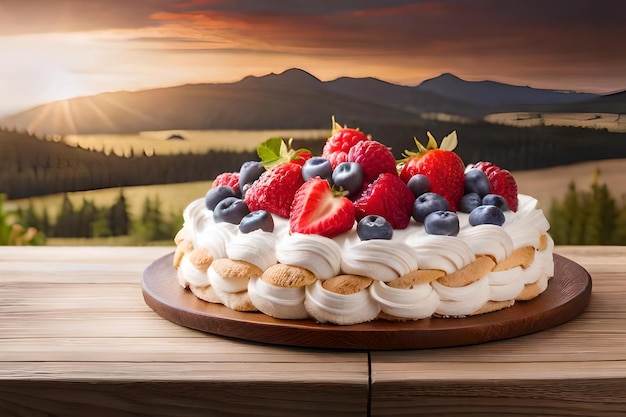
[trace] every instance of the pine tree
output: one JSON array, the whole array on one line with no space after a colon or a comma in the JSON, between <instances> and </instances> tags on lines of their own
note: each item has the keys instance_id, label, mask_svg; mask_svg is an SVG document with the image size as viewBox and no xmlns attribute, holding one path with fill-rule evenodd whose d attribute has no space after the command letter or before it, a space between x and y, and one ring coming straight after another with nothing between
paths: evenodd
<instances>
[{"instance_id":1,"label":"pine tree","mask_svg":"<svg viewBox=\"0 0 626 417\"><path fill-rule=\"evenodd\" d=\"M130 218L128 213L127 204L123 191L123 189L120 189L120 194L117 201L110 209L108 220L109 228L113 236L128 235L130 228Z\"/></svg>"}]
</instances>

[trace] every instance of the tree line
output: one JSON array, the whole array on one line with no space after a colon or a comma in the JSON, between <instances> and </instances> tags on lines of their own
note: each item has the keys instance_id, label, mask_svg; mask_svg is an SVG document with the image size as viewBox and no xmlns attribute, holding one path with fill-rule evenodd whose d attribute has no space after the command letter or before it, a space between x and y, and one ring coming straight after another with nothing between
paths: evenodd
<instances>
[{"instance_id":1,"label":"tree line","mask_svg":"<svg viewBox=\"0 0 626 417\"><path fill-rule=\"evenodd\" d=\"M127 186L176 183L211 180L221 172L237 170L245 160L257 159L256 152L238 152L215 150L203 154L187 153L161 155L143 152L122 156L68 146L58 140L46 140L27 133L6 130L0 130L0 191L14 199L68 192ZM368 124L360 126L362 130L391 148L398 160L405 149L415 150L412 139L415 135L425 143L426 131L430 130L439 140L455 129L459 134L459 145L456 150L466 164L485 159L510 170L528 170L568 164L584 161L626 157L626 134L591 129L545 126L526 128L493 125L482 122L464 125L436 121L420 122L413 125ZM295 139L294 146L309 148L315 155L321 152L323 141Z\"/></svg>"},{"instance_id":2,"label":"tree line","mask_svg":"<svg viewBox=\"0 0 626 417\"><path fill-rule=\"evenodd\" d=\"M163 213L161 206L161 202L158 196L146 198L143 203L141 214L134 219L129 213L128 204L122 188L118 197L114 203L109 206L96 204L91 200L84 198L79 206L73 204L68 195L64 194L56 218L52 219L46 206L39 214L31 203L27 208L17 210L21 225L25 228L34 228L46 237L67 238L102 238L122 236L134 236L138 242L145 242L171 240L182 226L182 213Z\"/></svg>"}]
</instances>

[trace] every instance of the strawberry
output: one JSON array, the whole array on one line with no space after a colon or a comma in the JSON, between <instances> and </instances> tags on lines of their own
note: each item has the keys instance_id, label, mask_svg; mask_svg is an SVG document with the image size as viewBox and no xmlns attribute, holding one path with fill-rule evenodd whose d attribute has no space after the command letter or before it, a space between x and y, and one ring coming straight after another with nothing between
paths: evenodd
<instances>
[{"instance_id":1,"label":"strawberry","mask_svg":"<svg viewBox=\"0 0 626 417\"><path fill-rule=\"evenodd\" d=\"M296 192L289 218L291 233L316 234L331 238L350 230L355 222L355 207L349 199L341 194L336 194L331 188L327 180L316 177L305 182Z\"/></svg>"},{"instance_id":2,"label":"strawberry","mask_svg":"<svg viewBox=\"0 0 626 417\"><path fill-rule=\"evenodd\" d=\"M304 149L295 150L291 149L291 140L287 142L280 138L271 138L259 145L257 152L263 165L267 170L247 189L244 199L250 211L263 210L288 218L295 193L304 181L301 174L302 168L301 164L293 162L304 158L300 155L312 154Z\"/></svg>"},{"instance_id":3,"label":"strawberry","mask_svg":"<svg viewBox=\"0 0 626 417\"><path fill-rule=\"evenodd\" d=\"M310 151L305 149L300 149L302 150L297 151L296 156L291 159L290 162L293 163L303 166L302 165L309 159L313 156L311 152Z\"/></svg>"},{"instance_id":4,"label":"strawberry","mask_svg":"<svg viewBox=\"0 0 626 417\"><path fill-rule=\"evenodd\" d=\"M396 163L395 158L389 148L379 142L371 140L357 142L348 152L348 161L358 163L362 166L364 174L364 179L366 183L371 183L382 173L389 173L397 175Z\"/></svg>"},{"instance_id":5,"label":"strawberry","mask_svg":"<svg viewBox=\"0 0 626 417\"><path fill-rule=\"evenodd\" d=\"M356 210L356 219L359 220L368 215L378 215L384 217L391 225L395 229L405 229L409 224L415 198L413 194L406 185L396 174L386 173L381 173L375 181L368 185L354 202Z\"/></svg>"},{"instance_id":6,"label":"strawberry","mask_svg":"<svg viewBox=\"0 0 626 417\"><path fill-rule=\"evenodd\" d=\"M464 193L464 175L465 167L461 158L453 151L457 144L457 137L455 131L443 139L440 148L432 135L428 132L429 141L426 148L415 138L415 142L418 148L418 152L405 151L405 159L398 161L402 166L399 177L406 183L416 174L421 174L427 176L431 185L430 191L439 194L447 200L452 211L458 211L460 200Z\"/></svg>"},{"instance_id":7,"label":"strawberry","mask_svg":"<svg viewBox=\"0 0 626 417\"><path fill-rule=\"evenodd\" d=\"M500 195L506 200L508 208L513 211L517 211L518 207L518 188L515 180L513 176L509 171L489 162L484 162L480 161L473 165L473 168L481 169L486 174L490 184L491 193Z\"/></svg>"},{"instance_id":8,"label":"strawberry","mask_svg":"<svg viewBox=\"0 0 626 417\"><path fill-rule=\"evenodd\" d=\"M217 175L212 184L213 188L220 186L229 186L236 194L239 190L239 172L225 172Z\"/></svg>"},{"instance_id":9,"label":"strawberry","mask_svg":"<svg viewBox=\"0 0 626 417\"><path fill-rule=\"evenodd\" d=\"M351 147L362 141L366 141L370 138L362 132L358 128L354 129L340 126L333 117L332 119L333 127L332 134L326 142L323 148L322 157L330 161L333 169L342 162L348 161L348 153Z\"/></svg>"},{"instance_id":10,"label":"strawberry","mask_svg":"<svg viewBox=\"0 0 626 417\"><path fill-rule=\"evenodd\" d=\"M271 168L263 173L247 190L244 198L246 203L251 211L264 210L282 217L288 218L290 214L291 205L296 192L303 183L301 172L302 167L298 164L287 163Z\"/></svg>"}]
</instances>

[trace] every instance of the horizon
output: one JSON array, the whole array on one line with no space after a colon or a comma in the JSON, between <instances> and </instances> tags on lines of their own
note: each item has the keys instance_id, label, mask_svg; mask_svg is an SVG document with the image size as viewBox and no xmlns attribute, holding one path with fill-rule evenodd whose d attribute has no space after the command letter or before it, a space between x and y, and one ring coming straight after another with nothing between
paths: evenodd
<instances>
[{"instance_id":1,"label":"horizon","mask_svg":"<svg viewBox=\"0 0 626 417\"><path fill-rule=\"evenodd\" d=\"M0 71L0 79L11 81L0 83L0 116L7 116L39 105L61 100L109 92L134 91L191 84L236 82L246 77L281 73L291 68L300 68L324 82L343 77L371 77L395 84L412 86L448 72L466 81L486 80L541 89L609 94L626 89L626 55L611 52L612 46L626 42L621 16L626 15L626 4L607 0L578 2L533 0L524 4L499 2L492 0L463 1L349 0L338 2L324 0L313 3L299 0L287 2L240 0L162 0L131 2L96 0L80 5L70 0L52 2L42 0L5 0L0 8L0 43L5 59Z\"/></svg>"}]
</instances>

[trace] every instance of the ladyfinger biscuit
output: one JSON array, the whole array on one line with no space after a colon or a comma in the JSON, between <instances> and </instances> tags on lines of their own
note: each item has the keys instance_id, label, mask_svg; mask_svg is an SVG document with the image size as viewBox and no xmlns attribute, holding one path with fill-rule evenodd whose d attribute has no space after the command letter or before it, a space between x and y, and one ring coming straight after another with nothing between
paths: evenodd
<instances>
[{"instance_id":1,"label":"ladyfinger biscuit","mask_svg":"<svg viewBox=\"0 0 626 417\"><path fill-rule=\"evenodd\" d=\"M214 260L211 265L216 273L225 279L234 278L243 278L258 277L262 275L261 269L254 265L245 261L237 260L232 260L228 258L219 258L221 259Z\"/></svg>"},{"instance_id":2,"label":"ladyfinger biscuit","mask_svg":"<svg viewBox=\"0 0 626 417\"><path fill-rule=\"evenodd\" d=\"M535 253L535 249L531 246L526 246L516 250L508 257L502 261L496 264L493 270L495 272L507 270L513 268L517 266L522 266L522 268L526 268L533 262Z\"/></svg>"},{"instance_id":3,"label":"ladyfinger biscuit","mask_svg":"<svg viewBox=\"0 0 626 417\"><path fill-rule=\"evenodd\" d=\"M302 287L313 283L316 281L316 277L313 273L306 269L296 266L278 263L271 266L262 273L261 278L266 283L281 287L290 288Z\"/></svg>"},{"instance_id":4,"label":"ladyfinger biscuit","mask_svg":"<svg viewBox=\"0 0 626 417\"><path fill-rule=\"evenodd\" d=\"M496 264L492 258L488 256L478 256L474 261L457 271L439 278L437 282L449 287L460 287L468 285L478 280L491 272Z\"/></svg>"},{"instance_id":5,"label":"ladyfinger biscuit","mask_svg":"<svg viewBox=\"0 0 626 417\"><path fill-rule=\"evenodd\" d=\"M213 260L213 256L210 251L206 248L194 248L190 254L190 259L191 264L200 269L207 269L211 264Z\"/></svg>"},{"instance_id":6,"label":"ladyfinger biscuit","mask_svg":"<svg viewBox=\"0 0 626 417\"><path fill-rule=\"evenodd\" d=\"M410 272L402 276L391 281L387 282L387 285L394 288L403 289L408 289L413 288L414 285L418 285L431 282L444 276L445 272L441 270L429 269L419 270L419 269Z\"/></svg>"},{"instance_id":7,"label":"ladyfinger biscuit","mask_svg":"<svg viewBox=\"0 0 626 417\"><path fill-rule=\"evenodd\" d=\"M373 281L371 278L362 276L345 274L337 276L324 281L322 283L323 288L334 293L345 295L354 294L369 287Z\"/></svg>"},{"instance_id":8,"label":"ladyfinger biscuit","mask_svg":"<svg viewBox=\"0 0 626 417\"><path fill-rule=\"evenodd\" d=\"M506 300L504 301L489 301L479 309L474 312L470 314L470 316L483 314L493 312L507 308L513 306L516 300Z\"/></svg>"}]
</instances>

